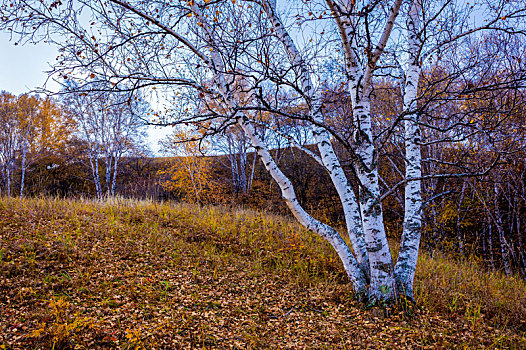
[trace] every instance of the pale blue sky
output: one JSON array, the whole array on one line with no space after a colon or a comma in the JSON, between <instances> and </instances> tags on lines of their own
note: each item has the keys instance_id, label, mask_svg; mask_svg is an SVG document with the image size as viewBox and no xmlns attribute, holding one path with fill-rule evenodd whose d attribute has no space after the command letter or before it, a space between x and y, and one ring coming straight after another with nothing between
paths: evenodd
<instances>
[{"instance_id":1,"label":"pale blue sky","mask_svg":"<svg viewBox=\"0 0 526 350\"><path fill-rule=\"evenodd\" d=\"M30 91L35 88L42 87L48 75L44 72L50 69L48 62L52 63L57 58L57 52L56 48L43 43L36 45L30 44L14 46L14 40L9 41L9 34L4 32L0 32L0 90L4 90L17 95ZM46 87L52 91L57 91L57 84L50 81Z\"/></svg>"},{"instance_id":2,"label":"pale blue sky","mask_svg":"<svg viewBox=\"0 0 526 350\"><path fill-rule=\"evenodd\" d=\"M10 40L9 34L0 31L0 91L4 90L13 94L18 95L29 92L35 89L43 87L48 75L45 71L49 71L57 56L57 49L53 46L42 43L35 45L31 44L19 45L14 45L14 40ZM158 141L166 136L170 128L156 128L150 127L148 130L148 143L153 152L158 155ZM47 83L46 88L51 91L55 92L59 90L59 85L50 79Z\"/></svg>"}]
</instances>

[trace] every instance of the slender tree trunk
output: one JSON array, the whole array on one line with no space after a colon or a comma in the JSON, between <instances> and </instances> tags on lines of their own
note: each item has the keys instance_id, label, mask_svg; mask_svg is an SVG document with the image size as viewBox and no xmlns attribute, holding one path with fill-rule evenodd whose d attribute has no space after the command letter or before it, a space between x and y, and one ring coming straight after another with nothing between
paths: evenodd
<instances>
[{"instance_id":1,"label":"slender tree trunk","mask_svg":"<svg viewBox=\"0 0 526 350\"><path fill-rule=\"evenodd\" d=\"M463 236L461 230L461 209L464 198L465 192L465 187L466 183L464 181L462 184L461 194L457 208L457 216L456 225L457 241L458 243L460 256L463 257L464 255L464 247Z\"/></svg>"},{"instance_id":2,"label":"slender tree trunk","mask_svg":"<svg viewBox=\"0 0 526 350\"><path fill-rule=\"evenodd\" d=\"M421 180L417 180L422 176L421 163L421 134L419 126L419 115L417 111L418 85L421 72L418 55L420 44L418 36L420 29L420 21L421 7L418 0L414 0L407 23L408 29L409 57L403 94L404 102L404 110L407 114L404 124L405 133L404 137L405 147L405 177L407 181L405 188L404 221L400 249L395 269L395 274L399 292L412 299L414 298L413 291L414 277L416 269L422 230L422 197Z\"/></svg>"},{"instance_id":3,"label":"slender tree trunk","mask_svg":"<svg viewBox=\"0 0 526 350\"><path fill-rule=\"evenodd\" d=\"M348 235L360 266L367 276L369 275L370 265L362 220L358 206L357 200L331 144L330 137L326 130L317 126L313 126L312 131L325 168L326 168L336 189L342 204ZM316 111L311 115L315 122L323 122L323 118L319 111L321 106L315 95L314 86L311 81L307 67L288 32L285 29L276 12L276 5L275 1L264 1L263 7L272 23L277 35L284 46L290 61L294 68L301 82L302 87L309 98L308 102L311 111Z\"/></svg>"},{"instance_id":4,"label":"slender tree trunk","mask_svg":"<svg viewBox=\"0 0 526 350\"><path fill-rule=\"evenodd\" d=\"M12 167L12 160L10 160L7 162L6 171L6 184L7 196L10 197L11 195L11 185Z\"/></svg>"},{"instance_id":5,"label":"slender tree trunk","mask_svg":"<svg viewBox=\"0 0 526 350\"><path fill-rule=\"evenodd\" d=\"M508 222L509 228L508 230L510 237L513 237L515 221L515 207L513 203L512 197L512 193L510 188L509 186L507 187L508 191L508 196L507 194L508 202ZM511 255L512 259L512 261L516 264L519 269L519 270L522 274L522 271L520 271L520 257L518 257L515 250L513 246L508 243L509 251Z\"/></svg>"},{"instance_id":6,"label":"slender tree trunk","mask_svg":"<svg viewBox=\"0 0 526 350\"><path fill-rule=\"evenodd\" d=\"M507 242L504 235L504 231L500 225L497 225L498 232L499 234L499 238L501 249L501 254L505 271L506 275L511 275L511 269L509 255L508 243Z\"/></svg>"},{"instance_id":7,"label":"slender tree trunk","mask_svg":"<svg viewBox=\"0 0 526 350\"><path fill-rule=\"evenodd\" d=\"M116 181L117 177L118 167L118 158L116 155L114 158L113 173L113 177L111 185L111 195L112 197L115 196Z\"/></svg>"},{"instance_id":8,"label":"slender tree trunk","mask_svg":"<svg viewBox=\"0 0 526 350\"><path fill-rule=\"evenodd\" d=\"M240 188L240 192L244 194L248 193L247 192L247 188L246 167L246 161L247 163L246 154L246 150L244 149L240 149L239 151L240 167L239 165Z\"/></svg>"},{"instance_id":9,"label":"slender tree trunk","mask_svg":"<svg viewBox=\"0 0 526 350\"><path fill-rule=\"evenodd\" d=\"M98 159L91 154L89 156L90 164L92 172L93 179L96 189L96 193L98 198L101 199L102 197L102 190L100 180L98 165Z\"/></svg>"},{"instance_id":10,"label":"slender tree trunk","mask_svg":"<svg viewBox=\"0 0 526 350\"><path fill-rule=\"evenodd\" d=\"M109 197L111 196L111 184L113 165L113 159L110 154L105 157L105 178L106 196Z\"/></svg>"},{"instance_id":11,"label":"slender tree trunk","mask_svg":"<svg viewBox=\"0 0 526 350\"><path fill-rule=\"evenodd\" d=\"M255 171L256 162L257 158L257 154L255 151L253 154L253 158L251 170L250 179L249 179L247 191L249 191L252 187Z\"/></svg>"},{"instance_id":12,"label":"slender tree trunk","mask_svg":"<svg viewBox=\"0 0 526 350\"><path fill-rule=\"evenodd\" d=\"M239 191L239 174L238 167L237 158L235 153L229 154L229 158L231 163L231 169L233 185L236 193L240 192Z\"/></svg>"},{"instance_id":13,"label":"slender tree trunk","mask_svg":"<svg viewBox=\"0 0 526 350\"><path fill-rule=\"evenodd\" d=\"M519 254L520 260L519 264L521 273L524 279L525 277L526 279L526 261L524 253L523 244L522 242L523 238L523 234L521 230L521 223L519 210L518 203L516 203L516 217L515 215L517 234L517 239L519 247Z\"/></svg>"},{"instance_id":14,"label":"slender tree trunk","mask_svg":"<svg viewBox=\"0 0 526 350\"><path fill-rule=\"evenodd\" d=\"M359 266L354 256L345 242L336 230L329 226L318 221L311 216L302 208L297 199L291 182L282 172L275 163L264 143L260 140L254 129L247 119L243 117L239 117L238 122L245 132L248 135L262 160L265 167L269 172L280 188L284 199L288 207L299 222L308 229L316 233L321 237L328 241L338 254L353 285L354 290L359 297L363 297L366 293L366 277L363 271Z\"/></svg>"},{"instance_id":15,"label":"slender tree trunk","mask_svg":"<svg viewBox=\"0 0 526 350\"><path fill-rule=\"evenodd\" d=\"M298 221L307 228L311 230L329 242L338 254L358 296L362 296L366 294L366 276L349 248L338 232L331 227L318 221L311 216L302 208L297 199L291 182L283 173L279 168L262 140L246 116L238 111L236 118L237 122L248 137L261 158L265 167L280 188L284 199L289 208ZM216 72L215 83L224 100L232 111L236 110L237 104L223 74L224 68L221 58L214 49L211 53L212 61L210 65ZM206 39L213 48L214 42L207 23L207 19L203 17L199 8L193 3L191 7L194 13L201 23L206 35ZM326 144L330 147L330 141Z\"/></svg>"},{"instance_id":16,"label":"slender tree trunk","mask_svg":"<svg viewBox=\"0 0 526 350\"><path fill-rule=\"evenodd\" d=\"M504 267L506 275L511 275L511 269L509 257L509 247L505 237L500 208L499 203L499 193L500 193L497 183L494 187L494 195L495 223L499 236L499 240L501 248L501 254Z\"/></svg>"},{"instance_id":17,"label":"slender tree trunk","mask_svg":"<svg viewBox=\"0 0 526 350\"><path fill-rule=\"evenodd\" d=\"M486 225L484 222L482 225L482 240L483 258L485 260L487 260L487 256L486 241L487 240Z\"/></svg>"},{"instance_id":18,"label":"slender tree trunk","mask_svg":"<svg viewBox=\"0 0 526 350\"><path fill-rule=\"evenodd\" d=\"M25 181L26 164L27 146L27 142L28 141L24 140L22 150L21 172L20 194L20 198L23 198L24 185Z\"/></svg>"},{"instance_id":19,"label":"slender tree trunk","mask_svg":"<svg viewBox=\"0 0 526 350\"><path fill-rule=\"evenodd\" d=\"M103 193L102 184L100 178L99 165L99 161L97 157L95 160L94 158L95 168L95 174L98 197L101 198L103 197Z\"/></svg>"}]
</instances>

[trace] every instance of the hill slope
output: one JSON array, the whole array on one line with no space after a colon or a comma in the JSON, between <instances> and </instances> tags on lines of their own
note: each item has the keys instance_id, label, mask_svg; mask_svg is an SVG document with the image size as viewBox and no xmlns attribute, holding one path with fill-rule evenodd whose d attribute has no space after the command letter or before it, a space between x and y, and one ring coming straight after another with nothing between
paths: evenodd
<instances>
[{"instance_id":1,"label":"hill slope","mask_svg":"<svg viewBox=\"0 0 526 350\"><path fill-rule=\"evenodd\" d=\"M352 299L349 286L335 255L324 242L283 218L249 211L212 207L207 208L120 200L101 202L44 199L22 200L2 198L0 202L0 349L30 348L81 349L106 348L215 348L219 349L276 348L292 349L307 348L467 348L526 347L526 341L523 334L526 299L526 286L522 281L482 272L475 263L453 264L446 259L422 256L417 279L417 296L420 307L407 312L394 312L386 318L380 310L366 310Z\"/></svg>"}]
</instances>

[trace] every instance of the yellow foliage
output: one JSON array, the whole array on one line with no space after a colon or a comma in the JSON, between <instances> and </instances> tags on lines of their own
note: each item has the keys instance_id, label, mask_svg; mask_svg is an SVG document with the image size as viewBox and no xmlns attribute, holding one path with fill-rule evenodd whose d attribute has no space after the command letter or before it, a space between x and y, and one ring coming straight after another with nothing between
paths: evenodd
<instances>
[{"instance_id":1,"label":"yellow foliage","mask_svg":"<svg viewBox=\"0 0 526 350\"><path fill-rule=\"evenodd\" d=\"M199 135L185 130L179 130L170 136L163 144L166 150L181 154L180 156L172 159L169 166L165 169L161 169L158 173L162 178L160 183L164 190L173 192L179 197L187 201L203 203L208 203L212 201L217 194L219 189L219 184L214 178L214 170L211 163L211 159L205 156L206 146L201 144L198 139Z\"/></svg>"},{"instance_id":2,"label":"yellow foliage","mask_svg":"<svg viewBox=\"0 0 526 350\"><path fill-rule=\"evenodd\" d=\"M29 334L30 337L37 338L44 337L49 338L53 348L60 348L69 343L85 329L93 327L93 320L88 317L80 317L79 313L72 314L70 311L71 305L68 301L63 298L57 298L53 297L48 304L50 317L54 320L50 323L42 322L39 328L32 330Z\"/></svg>"}]
</instances>

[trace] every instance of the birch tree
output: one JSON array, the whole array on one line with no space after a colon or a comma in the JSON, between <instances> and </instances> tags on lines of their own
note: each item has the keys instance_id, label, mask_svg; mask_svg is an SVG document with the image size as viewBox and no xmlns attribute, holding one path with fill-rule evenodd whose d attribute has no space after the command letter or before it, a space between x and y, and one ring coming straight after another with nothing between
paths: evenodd
<instances>
[{"instance_id":1,"label":"birch tree","mask_svg":"<svg viewBox=\"0 0 526 350\"><path fill-rule=\"evenodd\" d=\"M26 173L28 167L32 161L36 160L37 153L36 149L32 149L31 144L35 144L32 139L36 139L36 125L39 114L43 114L41 101L37 98L26 95L19 96L17 103L17 111L19 124L20 142L20 171L21 169L19 196L23 197ZM31 158L28 160L28 153L31 152Z\"/></svg>"},{"instance_id":2,"label":"birch tree","mask_svg":"<svg viewBox=\"0 0 526 350\"><path fill-rule=\"evenodd\" d=\"M23 198L25 186L26 174L28 169L33 163L37 161L42 153L43 147L42 140L45 133L45 128L53 125L53 121L58 119L49 108L50 102L39 98L38 96L33 96L26 94L16 97L6 92L2 92L0 111L0 164L2 164L2 169L3 181L5 185L5 194L11 195L16 184L19 184L18 192L19 196Z\"/></svg>"},{"instance_id":3,"label":"birch tree","mask_svg":"<svg viewBox=\"0 0 526 350\"><path fill-rule=\"evenodd\" d=\"M418 86L421 73L422 52L429 23L425 4L418 1L393 0L382 2L336 0L297 2L298 15L283 19L275 0L244 1L207 1L149 2L109 0L104 2L74 1L44 3L19 1L2 9L6 25L25 40L42 38L60 45L61 51L55 73L62 78L80 74L95 78L86 80L85 85L94 85L101 76L116 90L142 89L157 94L163 93L175 104L158 118L171 117L170 123L199 125L218 120L222 121L211 131L218 132L234 125L243 131L266 168L281 190L282 196L294 217L304 226L326 240L338 255L358 297L373 303L394 301L402 294L411 299L421 230L421 147ZM298 141L294 145L317 161L326 171L340 198L346 225L345 238L334 228L310 215L298 200L291 181L285 175L272 155L273 139L264 136L262 129L279 139L288 137L275 128L272 121L260 119L262 111L275 118L302 120L315 145L315 151ZM378 158L379 151L401 123L404 127L404 177L399 186L405 186L405 216L401 250L395 266L385 231ZM399 61L404 75L403 92L403 111L386 131L378 131L371 113L375 82ZM339 80L350 98L352 108L347 118L350 129L348 138L334 130L324 114L322 71L325 63L335 57L341 60L342 73ZM198 103L205 97L222 105L222 113L212 109L203 110ZM344 148L350 173L344 170L336 144ZM455 40L471 33L469 28L461 28L460 34L443 40ZM397 48L395 39L400 39L406 55L394 55ZM525 10L505 14L515 21ZM242 92L236 91L239 79L243 79ZM351 174L357 181L354 187L350 180Z\"/></svg>"},{"instance_id":4,"label":"birch tree","mask_svg":"<svg viewBox=\"0 0 526 350\"><path fill-rule=\"evenodd\" d=\"M199 135L195 135L192 131L182 129L175 131L164 139L160 141L162 148L162 152L167 156L172 157L169 167L158 172L162 176L161 185L165 190L172 191L186 200L202 204L211 202L211 199L216 192L218 187L214 178L214 173L210 158L206 156L210 149L209 145L203 143Z\"/></svg>"},{"instance_id":5,"label":"birch tree","mask_svg":"<svg viewBox=\"0 0 526 350\"><path fill-rule=\"evenodd\" d=\"M98 198L115 195L116 184L120 160L130 151L143 135L141 129L144 124L141 113L145 113L144 105L136 100L130 99L122 94L111 93L102 86L98 86L90 91L83 91L77 84L69 84L64 92L65 100L76 123L79 136L86 143L88 159L93 181ZM100 161L103 163L104 178L101 179Z\"/></svg>"},{"instance_id":6,"label":"birch tree","mask_svg":"<svg viewBox=\"0 0 526 350\"><path fill-rule=\"evenodd\" d=\"M2 168L2 180L5 194L9 196L11 195L13 176L15 169L16 153L19 147L20 141L20 130L18 126L16 101L15 96L3 91L0 96L1 99L0 104L0 164Z\"/></svg>"}]
</instances>

